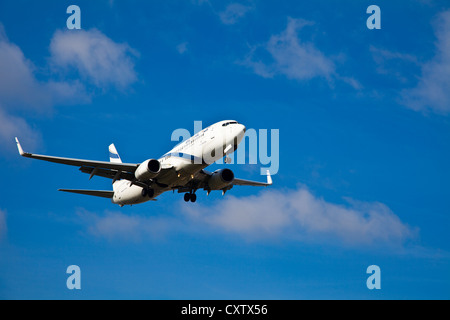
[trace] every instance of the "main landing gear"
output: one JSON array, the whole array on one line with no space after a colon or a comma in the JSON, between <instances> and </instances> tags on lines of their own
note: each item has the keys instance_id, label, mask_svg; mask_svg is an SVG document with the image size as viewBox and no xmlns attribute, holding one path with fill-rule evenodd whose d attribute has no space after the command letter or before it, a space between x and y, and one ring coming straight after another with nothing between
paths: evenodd
<instances>
[{"instance_id":1,"label":"main landing gear","mask_svg":"<svg viewBox=\"0 0 450 320\"><path fill-rule=\"evenodd\" d=\"M192 202L196 202L196 194L194 193L185 193L184 196L184 201L187 202L191 201Z\"/></svg>"},{"instance_id":2,"label":"main landing gear","mask_svg":"<svg viewBox=\"0 0 450 320\"><path fill-rule=\"evenodd\" d=\"M143 197L149 196L147 197L152 198L154 195L154 190L151 188L143 188L141 193Z\"/></svg>"}]
</instances>

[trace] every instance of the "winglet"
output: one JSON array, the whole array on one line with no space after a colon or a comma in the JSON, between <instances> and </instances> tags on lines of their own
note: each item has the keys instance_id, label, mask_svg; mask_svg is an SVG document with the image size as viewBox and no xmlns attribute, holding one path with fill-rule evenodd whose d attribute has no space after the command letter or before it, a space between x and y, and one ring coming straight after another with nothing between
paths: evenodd
<instances>
[{"instance_id":1,"label":"winglet","mask_svg":"<svg viewBox=\"0 0 450 320\"><path fill-rule=\"evenodd\" d=\"M19 153L22 157L25 153L23 150L17 137L15 137L15 139Z\"/></svg>"},{"instance_id":2,"label":"winglet","mask_svg":"<svg viewBox=\"0 0 450 320\"><path fill-rule=\"evenodd\" d=\"M267 169L267 184L270 185L272 184L272 179L270 173L269 169L268 171Z\"/></svg>"}]
</instances>

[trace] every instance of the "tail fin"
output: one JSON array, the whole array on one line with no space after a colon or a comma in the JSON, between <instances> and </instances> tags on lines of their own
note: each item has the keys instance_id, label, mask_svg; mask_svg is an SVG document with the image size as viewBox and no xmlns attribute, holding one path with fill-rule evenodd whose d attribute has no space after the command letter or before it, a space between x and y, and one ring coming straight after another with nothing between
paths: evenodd
<instances>
[{"instance_id":1,"label":"tail fin","mask_svg":"<svg viewBox=\"0 0 450 320\"><path fill-rule=\"evenodd\" d=\"M109 144L109 150L110 162L117 163L122 163L121 159L114 145L115 144L111 144L110 146Z\"/></svg>"}]
</instances>

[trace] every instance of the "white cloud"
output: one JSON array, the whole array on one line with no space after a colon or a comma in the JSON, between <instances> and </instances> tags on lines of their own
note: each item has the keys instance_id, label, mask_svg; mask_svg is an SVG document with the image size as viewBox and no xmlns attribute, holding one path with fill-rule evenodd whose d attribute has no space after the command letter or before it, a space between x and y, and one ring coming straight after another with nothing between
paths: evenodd
<instances>
[{"instance_id":1,"label":"white cloud","mask_svg":"<svg viewBox=\"0 0 450 320\"><path fill-rule=\"evenodd\" d=\"M176 46L176 51L177 49L178 53L183 54L188 50L188 42L183 42L181 43Z\"/></svg>"},{"instance_id":2,"label":"white cloud","mask_svg":"<svg viewBox=\"0 0 450 320\"><path fill-rule=\"evenodd\" d=\"M213 206L208 207L200 205L195 207L186 207L185 210L190 218L197 223L202 223L219 229L225 232L235 233L250 239L280 238L298 241L311 242L329 241L333 243L337 241L347 245L354 246L374 245L401 246L406 241L415 237L416 231L405 224L385 205L380 203L369 203L350 201L349 205L343 205L331 203L315 196L305 187L300 187L296 190L281 191L267 191L255 196L239 198L231 196Z\"/></svg>"},{"instance_id":3,"label":"white cloud","mask_svg":"<svg viewBox=\"0 0 450 320\"><path fill-rule=\"evenodd\" d=\"M63 31L56 31L52 38L50 46L51 58L51 63L58 69L76 68L82 78L101 88L112 86L122 90L128 87L137 80L137 75L135 69L134 59L138 53L126 44L116 43L95 28L91 30L78 30L75 32L67 30Z\"/></svg>"},{"instance_id":4,"label":"white cloud","mask_svg":"<svg viewBox=\"0 0 450 320\"><path fill-rule=\"evenodd\" d=\"M422 72L421 77L416 87L411 89L406 89L401 92L402 100L401 102L411 109L418 111L432 111L439 114L448 114L450 111L450 11L445 11L440 14L435 22L436 46L436 54L432 59L421 66Z\"/></svg>"},{"instance_id":5,"label":"white cloud","mask_svg":"<svg viewBox=\"0 0 450 320\"><path fill-rule=\"evenodd\" d=\"M141 215L127 215L120 212L106 210L103 214L99 214L88 211L84 209L78 209L76 213L83 223L87 228L87 233L96 237L103 238L110 240L132 241L136 242L151 238L161 238L169 229L172 230L178 224L175 220L165 217L161 218L157 217L148 217Z\"/></svg>"},{"instance_id":6,"label":"white cloud","mask_svg":"<svg viewBox=\"0 0 450 320\"><path fill-rule=\"evenodd\" d=\"M31 61L27 59L20 48L15 44L9 41L2 25L0 23L0 143L1 151L0 156L17 152L15 147L14 136L20 136L25 144L31 148L39 144L41 140L39 132L31 127L24 118L14 115L19 111L27 111L27 113L33 115L37 113L46 113L50 112L53 105L58 103L67 104L71 104L90 101L85 92L85 88L77 81L70 82L49 80L47 82L37 80L36 75L37 69Z\"/></svg>"},{"instance_id":7,"label":"white cloud","mask_svg":"<svg viewBox=\"0 0 450 320\"><path fill-rule=\"evenodd\" d=\"M40 113L49 111L53 105L61 103L63 104L82 103L87 102L91 99L87 96L84 86L78 80L66 81L61 81L50 79L46 81L39 81L36 77L36 71L38 68L29 60L25 56L20 48L15 44L9 41L2 26L0 26L0 107L10 110L15 110L20 109L29 111L32 110Z\"/></svg>"},{"instance_id":8,"label":"white cloud","mask_svg":"<svg viewBox=\"0 0 450 320\"><path fill-rule=\"evenodd\" d=\"M80 80L76 79L69 82L65 81L58 81L50 80L43 85L43 91L48 92L52 99L52 105L73 105L86 104L91 102L92 95L88 93L86 88Z\"/></svg>"},{"instance_id":9,"label":"white cloud","mask_svg":"<svg viewBox=\"0 0 450 320\"><path fill-rule=\"evenodd\" d=\"M225 24L234 24L241 18L250 10L252 9L252 7L243 5L238 3L232 3L227 6L225 10L219 13L220 20Z\"/></svg>"},{"instance_id":10,"label":"white cloud","mask_svg":"<svg viewBox=\"0 0 450 320\"><path fill-rule=\"evenodd\" d=\"M279 34L272 35L267 43L263 47L265 53L269 53L272 62L264 62L256 57L256 51L260 49L259 47L253 47L243 64L253 69L256 74L265 77L272 77L280 73L290 79L306 80L318 77L330 78L335 72L335 66L333 61L325 56L313 43L302 41L297 35L304 27L313 25L312 22L301 19L288 18L287 28Z\"/></svg>"},{"instance_id":11,"label":"white cloud","mask_svg":"<svg viewBox=\"0 0 450 320\"><path fill-rule=\"evenodd\" d=\"M40 135L38 131L31 128L26 119L16 116L21 111L27 111L27 116L32 116L38 113L44 114L49 113L55 105L72 105L89 103L93 95L87 93L87 88L93 85L101 89L106 89L111 86L121 90L128 88L137 78L133 62L136 52L127 45L116 43L97 30L83 31L56 31L50 43L51 56L47 66L38 68L27 58L19 47L8 39L0 22L0 136L1 156L15 149L14 136L19 135L29 147L36 146L40 141ZM72 66L82 78L77 78L68 70ZM37 74L39 70L46 76L47 80L38 80ZM47 75L49 68L53 68L52 76Z\"/></svg>"},{"instance_id":12,"label":"white cloud","mask_svg":"<svg viewBox=\"0 0 450 320\"><path fill-rule=\"evenodd\" d=\"M380 247L403 248L406 242L415 238L418 231L405 224L383 203L368 203L349 200L347 205L331 203L313 195L306 187L302 186L295 190L285 190L284 192L273 190L262 192L258 195L239 197L228 195L222 200L218 200L211 205L182 203L178 215L173 217L136 215L129 216L119 212L106 211L100 215L81 209L77 212L89 234L110 240L116 239L134 241L165 236L171 233L190 233L233 234L249 240L258 241L282 240L309 243L321 243L340 244L352 247Z\"/></svg>"},{"instance_id":13,"label":"white cloud","mask_svg":"<svg viewBox=\"0 0 450 320\"><path fill-rule=\"evenodd\" d=\"M21 142L25 145L31 150L37 147L41 142L41 134L36 130L30 127L30 125L23 119L19 117L14 116L7 114L4 110L3 111L0 104L0 156L5 156L9 154L17 154L17 150L15 142L13 138L17 136L21 137Z\"/></svg>"},{"instance_id":14,"label":"white cloud","mask_svg":"<svg viewBox=\"0 0 450 320\"><path fill-rule=\"evenodd\" d=\"M393 60L401 60L406 61L417 64L418 62L417 57L413 56L415 55L401 53L399 52L395 52L384 49L380 49L375 47L371 45L369 50L372 54L375 61L379 66L382 69L378 70L381 73L387 73L384 69L384 64L386 64L386 61Z\"/></svg>"},{"instance_id":15,"label":"white cloud","mask_svg":"<svg viewBox=\"0 0 450 320\"><path fill-rule=\"evenodd\" d=\"M31 61L27 60L19 47L9 41L4 33L0 33L0 102L3 107L18 107L26 109L48 107L50 104L50 99L44 90L42 84L37 81L33 72L35 68Z\"/></svg>"},{"instance_id":16,"label":"white cloud","mask_svg":"<svg viewBox=\"0 0 450 320\"><path fill-rule=\"evenodd\" d=\"M374 60L376 64L376 71L378 74L387 75L395 78L401 83L406 84L411 81L414 77L414 71L419 65L418 59L414 55L377 48L373 46L370 46L370 51Z\"/></svg>"}]
</instances>

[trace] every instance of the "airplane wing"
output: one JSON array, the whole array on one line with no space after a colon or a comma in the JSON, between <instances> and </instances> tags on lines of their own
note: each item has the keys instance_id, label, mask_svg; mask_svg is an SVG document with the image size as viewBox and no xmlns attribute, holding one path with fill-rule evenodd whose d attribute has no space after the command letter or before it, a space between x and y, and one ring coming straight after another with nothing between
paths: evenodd
<instances>
[{"instance_id":1,"label":"airplane wing","mask_svg":"<svg viewBox=\"0 0 450 320\"><path fill-rule=\"evenodd\" d=\"M131 181L135 184L144 188L148 187L147 182L137 181L135 177L135 172L141 163L128 163L101 161L88 160L82 159L59 157L35 154L24 152L22 147L17 137L15 139L17 146L20 155L24 157L41 160L73 166L78 166L80 171L84 173L90 174L90 180L94 175L112 179L113 183L117 180L123 179ZM162 165L161 171L158 179L163 178L168 174L173 173L173 167ZM158 180L154 182L158 184ZM74 191L66 191L70 193ZM161 184L159 185L163 186L165 185Z\"/></svg>"},{"instance_id":2,"label":"airplane wing","mask_svg":"<svg viewBox=\"0 0 450 320\"><path fill-rule=\"evenodd\" d=\"M205 170L201 170L196 176L196 177L187 184L182 186L173 187L173 189L178 190L178 193L188 192L192 189L202 189L207 190L208 194L211 191L208 186L208 182L211 177L213 173ZM222 189L223 193L231 189L234 185L247 186L264 186L264 187L272 185L272 179L269 170L267 170L267 181L263 182L240 179L235 178L231 184Z\"/></svg>"},{"instance_id":3,"label":"airplane wing","mask_svg":"<svg viewBox=\"0 0 450 320\"><path fill-rule=\"evenodd\" d=\"M78 166L81 172L90 174L90 179L95 175L101 176L115 180L124 179L132 181L135 184L144 187L148 186L143 182L135 181L135 172L139 165L140 164L115 162L99 161L60 157L35 154L24 152L17 137L15 138L17 146L20 155L24 157L41 160L73 166Z\"/></svg>"},{"instance_id":4,"label":"airplane wing","mask_svg":"<svg viewBox=\"0 0 450 320\"><path fill-rule=\"evenodd\" d=\"M90 167L96 167L100 169L111 169L134 173L137 168L139 164L116 163L112 162L102 161L97 161L80 159L50 156L35 154L24 152L17 137L15 138L20 155L24 157L30 158L52 162L57 163L68 165L83 167L83 166Z\"/></svg>"}]
</instances>

